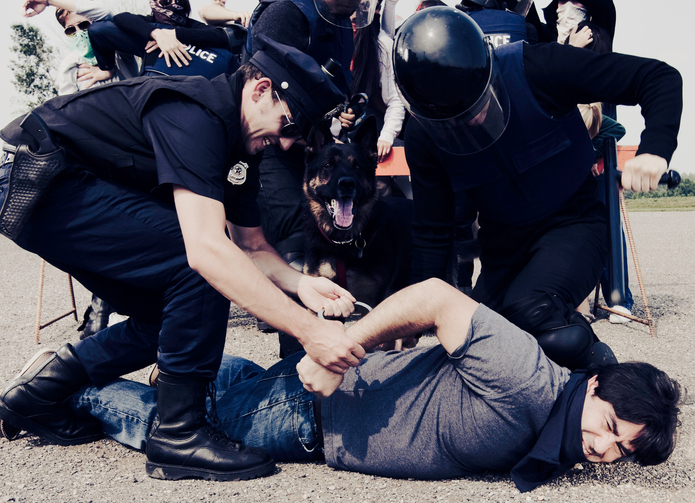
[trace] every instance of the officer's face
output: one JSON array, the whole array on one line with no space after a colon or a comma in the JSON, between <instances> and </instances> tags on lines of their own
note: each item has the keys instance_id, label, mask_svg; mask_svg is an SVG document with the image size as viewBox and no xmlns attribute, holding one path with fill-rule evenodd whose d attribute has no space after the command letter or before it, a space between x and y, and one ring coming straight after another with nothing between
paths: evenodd
<instances>
[{"instance_id":1,"label":"officer's face","mask_svg":"<svg viewBox=\"0 0 695 503\"><path fill-rule=\"evenodd\" d=\"M246 151L251 154L257 153L270 145L278 145L285 151L299 138L286 138L281 135L282 128L292 120L286 103L274 100L269 79L261 79L255 83L254 89L250 94L250 98L242 108L242 135Z\"/></svg>"},{"instance_id":2,"label":"officer's face","mask_svg":"<svg viewBox=\"0 0 695 503\"><path fill-rule=\"evenodd\" d=\"M630 455L631 451L631 443L641 433L643 426L628 422L618 418L612 405L596 396L594 391L598 384L596 375L589 380L581 421L583 451L588 461L593 462L611 462Z\"/></svg>"}]
</instances>

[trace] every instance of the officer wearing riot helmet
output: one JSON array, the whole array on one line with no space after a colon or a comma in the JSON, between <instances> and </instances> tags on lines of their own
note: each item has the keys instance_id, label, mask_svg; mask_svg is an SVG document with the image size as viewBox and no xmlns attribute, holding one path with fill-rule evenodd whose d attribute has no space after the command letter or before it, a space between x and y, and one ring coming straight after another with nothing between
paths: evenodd
<instances>
[{"instance_id":1,"label":"officer wearing riot helmet","mask_svg":"<svg viewBox=\"0 0 695 503\"><path fill-rule=\"evenodd\" d=\"M675 149L682 105L682 81L677 71L662 62L612 53L602 55L563 45L512 43L493 49L471 17L450 7L437 7L417 12L402 25L396 37L393 56L396 82L404 104L414 118L406 125L405 148L413 183L414 213L412 282L431 277L445 278L452 249L455 194L465 193L474 203L479 213L482 268L471 297L496 310L533 335L552 359L573 369L615 360L608 346L598 342L589 325L574 310L595 285L603 268L606 247L605 209L591 197L595 183L590 173L595 154L576 105L601 100L616 103L641 104L646 126L637 156L625 165L622 181L624 188L645 191L655 189Z\"/></svg>"}]
</instances>

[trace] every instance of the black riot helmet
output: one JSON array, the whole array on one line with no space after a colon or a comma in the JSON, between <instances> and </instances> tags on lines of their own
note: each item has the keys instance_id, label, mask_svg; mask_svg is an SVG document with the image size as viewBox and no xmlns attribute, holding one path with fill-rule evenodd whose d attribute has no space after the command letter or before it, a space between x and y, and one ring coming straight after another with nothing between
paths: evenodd
<instances>
[{"instance_id":1,"label":"black riot helmet","mask_svg":"<svg viewBox=\"0 0 695 503\"><path fill-rule=\"evenodd\" d=\"M456 154L471 154L487 148L499 138L506 127L509 117L509 101L505 88L494 63L493 49L478 26L468 15L453 7L433 7L416 12L402 24L396 35L393 52L393 65L397 87L401 98L409 113L430 132L435 143L445 151Z\"/></svg>"}]
</instances>

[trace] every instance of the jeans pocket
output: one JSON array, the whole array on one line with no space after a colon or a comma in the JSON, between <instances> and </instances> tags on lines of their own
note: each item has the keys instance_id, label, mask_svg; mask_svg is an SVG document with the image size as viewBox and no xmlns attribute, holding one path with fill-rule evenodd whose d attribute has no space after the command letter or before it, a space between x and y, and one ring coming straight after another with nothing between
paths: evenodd
<instances>
[{"instance_id":1,"label":"jeans pocket","mask_svg":"<svg viewBox=\"0 0 695 503\"><path fill-rule=\"evenodd\" d=\"M314 402L311 400L297 403L295 418L297 437L302 446L307 453L316 453L317 457L321 457L321 440L318 431L314 408Z\"/></svg>"}]
</instances>

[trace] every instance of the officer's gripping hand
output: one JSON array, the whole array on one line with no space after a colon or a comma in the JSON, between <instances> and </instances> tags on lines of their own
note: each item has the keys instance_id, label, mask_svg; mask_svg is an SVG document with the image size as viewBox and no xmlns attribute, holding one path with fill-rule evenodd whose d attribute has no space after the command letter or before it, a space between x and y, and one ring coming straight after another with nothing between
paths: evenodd
<instances>
[{"instance_id":1,"label":"officer's gripping hand","mask_svg":"<svg viewBox=\"0 0 695 503\"><path fill-rule=\"evenodd\" d=\"M621 178L623 188L639 192L646 192L657 189L661 176L667 171L668 165L667 161L663 158L659 156L651 154L641 154L625 162Z\"/></svg>"},{"instance_id":2,"label":"officer's gripping hand","mask_svg":"<svg viewBox=\"0 0 695 503\"><path fill-rule=\"evenodd\" d=\"M344 325L337 321L321 320L317 318L315 324L304 332L300 341L309 357L317 363L335 373L345 373L351 367L357 366L360 360L365 354L365 349L346 334Z\"/></svg>"},{"instance_id":3,"label":"officer's gripping hand","mask_svg":"<svg viewBox=\"0 0 695 503\"><path fill-rule=\"evenodd\" d=\"M300 280L297 289L297 294L304 305L308 308L317 313L323 311L324 315L328 317L348 317L354 310L354 302L357 300L347 290L337 285L328 279L321 277L315 277L304 275Z\"/></svg>"},{"instance_id":4,"label":"officer's gripping hand","mask_svg":"<svg viewBox=\"0 0 695 503\"><path fill-rule=\"evenodd\" d=\"M343 381L343 374L339 373L335 373L316 363L308 355L303 357L301 361L296 366L300 380L303 384L305 389L321 397L329 397Z\"/></svg>"}]
</instances>

